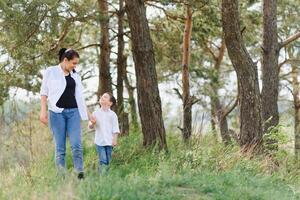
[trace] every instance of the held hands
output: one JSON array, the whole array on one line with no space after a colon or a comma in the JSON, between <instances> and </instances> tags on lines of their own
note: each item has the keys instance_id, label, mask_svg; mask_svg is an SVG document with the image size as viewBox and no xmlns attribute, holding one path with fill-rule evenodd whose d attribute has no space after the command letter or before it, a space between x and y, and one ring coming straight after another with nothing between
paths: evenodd
<instances>
[{"instance_id":1,"label":"held hands","mask_svg":"<svg viewBox=\"0 0 300 200\"><path fill-rule=\"evenodd\" d=\"M96 119L95 116L91 115L90 117L90 121L92 124L93 125L97 124L96 123Z\"/></svg>"},{"instance_id":2,"label":"held hands","mask_svg":"<svg viewBox=\"0 0 300 200\"><path fill-rule=\"evenodd\" d=\"M95 116L91 115L89 116L89 120L88 127L91 129L93 129L95 124L96 124L96 120Z\"/></svg>"}]
</instances>

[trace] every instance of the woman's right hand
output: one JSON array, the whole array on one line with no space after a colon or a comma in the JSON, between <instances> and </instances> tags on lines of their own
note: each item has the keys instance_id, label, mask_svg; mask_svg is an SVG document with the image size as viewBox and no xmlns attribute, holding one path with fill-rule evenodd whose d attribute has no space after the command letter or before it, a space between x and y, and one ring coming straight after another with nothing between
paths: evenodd
<instances>
[{"instance_id":1,"label":"woman's right hand","mask_svg":"<svg viewBox=\"0 0 300 200\"><path fill-rule=\"evenodd\" d=\"M40 114L40 120L43 124L47 125L48 123L48 116L46 111L41 111Z\"/></svg>"}]
</instances>

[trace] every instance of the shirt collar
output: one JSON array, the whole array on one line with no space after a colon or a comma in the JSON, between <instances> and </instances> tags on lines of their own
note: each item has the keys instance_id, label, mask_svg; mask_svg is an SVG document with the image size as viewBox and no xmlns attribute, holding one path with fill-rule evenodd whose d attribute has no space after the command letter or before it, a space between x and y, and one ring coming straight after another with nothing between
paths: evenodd
<instances>
[{"instance_id":1,"label":"shirt collar","mask_svg":"<svg viewBox=\"0 0 300 200\"><path fill-rule=\"evenodd\" d=\"M100 110L105 112L109 112L111 109L110 108L106 109L104 109L100 107Z\"/></svg>"},{"instance_id":2,"label":"shirt collar","mask_svg":"<svg viewBox=\"0 0 300 200\"><path fill-rule=\"evenodd\" d=\"M60 64L59 63L57 67L60 69L61 73L62 71L62 75L66 76L64 74L64 72ZM70 72L71 77L72 76L73 76L74 73L72 69Z\"/></svg>"}]
</instances>

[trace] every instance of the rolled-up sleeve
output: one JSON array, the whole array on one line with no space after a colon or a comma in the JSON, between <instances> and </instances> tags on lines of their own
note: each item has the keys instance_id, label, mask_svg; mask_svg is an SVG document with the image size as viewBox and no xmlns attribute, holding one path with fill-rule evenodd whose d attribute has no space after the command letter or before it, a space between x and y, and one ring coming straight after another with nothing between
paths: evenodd
<instances>
[{"instance_id":1,"label":"rolled-up sleeve","mask_svg":"<svg viewBox=\"0 0 300 200\"><path fill-rule=\"evenodd\" d=\"M45 70L43 74L42 85L41 83L40 94L42 96L48 96L48 70Z\"/></svg>"},{"instance_id":2,"label":"rolled-up sleeve","mask_svg":"<svg viewBox=\"0 0 300 200\"><path fill-rule=\"evenodd\" d=\"M113 122L113 134L117 134L120 133L118 119L117 115L114 113Z\"/></svg>"}]
</instances>

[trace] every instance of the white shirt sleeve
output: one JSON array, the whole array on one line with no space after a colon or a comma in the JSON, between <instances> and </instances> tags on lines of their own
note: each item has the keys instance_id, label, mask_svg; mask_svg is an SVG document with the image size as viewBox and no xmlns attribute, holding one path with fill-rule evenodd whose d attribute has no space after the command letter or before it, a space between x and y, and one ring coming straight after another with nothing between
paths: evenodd
<instances>
[{"instance_id":1,"label":"white shirt sleeve","mask_svg":"<svg viewBox=\"0 0 300 200\"><path fill-rule=\"evenodd\" d=\"M43 74L43 77L40 90L40 95L48 96L48 77L49 79L48 74L48 70L46 69Z\"/></svg>"},{"instance_id":2,"label":"white shirt sleeve","mask_svg":"<svg viewBox=\"0 0 300 200\"><path fill-rule=\"evenodd\" d=\"M77 81L76 82L75 99L76 97L77 104L80 109L79 110L82 120L88 120L87 108L83 92L83 87L80 75L76 72L76 74L74 76Z\"/></svg>"},{"instance_id":3,"label":"white shirt sleeve","mask_svg":"<svg viewBox=\"0 0 300 200\"><path fill-rule=\"evenodd\" d=\"M120 133L118 119L117 115L114 113L113 118L113 134L117 134Z\"/></svg>"}]
</instances>

